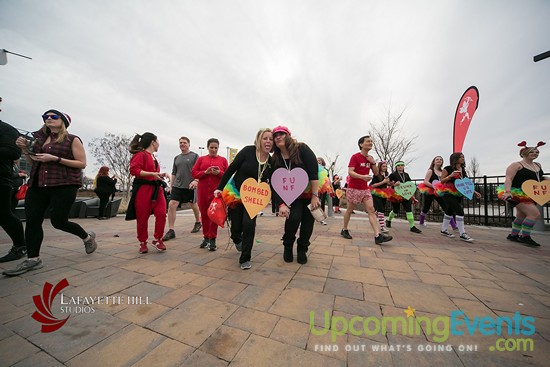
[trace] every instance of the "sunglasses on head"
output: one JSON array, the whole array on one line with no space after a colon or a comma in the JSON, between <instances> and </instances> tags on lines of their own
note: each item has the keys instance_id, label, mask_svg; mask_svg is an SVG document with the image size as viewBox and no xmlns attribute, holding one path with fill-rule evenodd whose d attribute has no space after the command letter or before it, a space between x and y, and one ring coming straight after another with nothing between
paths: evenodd
<instances>
[{"instance_id":1,"label":"sunglasses on head","mask_svg":"<svg viewBox=\"0 0 550 367\"><path fill-rule=\"evenodd\" d=\"M61 116L53 114L55 115L42 115L43 122L44 121L45 121L49 118L50 118L54 120L60 119L60 117Z\"/></svg>"}]
</instances>

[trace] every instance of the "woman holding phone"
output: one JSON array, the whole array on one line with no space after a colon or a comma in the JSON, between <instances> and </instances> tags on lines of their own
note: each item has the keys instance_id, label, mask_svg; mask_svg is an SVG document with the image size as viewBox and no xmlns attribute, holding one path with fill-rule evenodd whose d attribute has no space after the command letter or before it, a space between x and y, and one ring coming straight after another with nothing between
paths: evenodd
<instances>
[{"instance_id":1,"label":"woman holding phone","mask_svg":"<svg viewBox=\"0 0 550 367\"><path fill-rule=\"evenodd\" d=\"M228 167L227 159L218 155L219 144L219 140L215 138L210 138L207 142L208 155L199 157L192 170L192 175L194 179L198 180L198 204L201 214L202 222L203 240L199 248L207 248L211 251L216 251L217 225L209 219L207 212L210 204L214 197L214 193L224 173Z\"/></svg>"}]
</instances>

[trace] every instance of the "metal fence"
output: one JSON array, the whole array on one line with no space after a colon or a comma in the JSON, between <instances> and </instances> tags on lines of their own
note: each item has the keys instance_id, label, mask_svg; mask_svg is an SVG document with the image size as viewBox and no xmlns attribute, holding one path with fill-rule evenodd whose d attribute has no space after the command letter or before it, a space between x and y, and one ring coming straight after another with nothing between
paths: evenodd
<instances>
[{"instance_id":1,"label":"metal fence","mask_svg":"<svg viewBox=\"0 0 550 367\"><path fill-rule=\"evenodd\" d=\"M465 215L465 223L487 226L510 227L514 217L512 206L498 199L497 194L497 187L504 184L505 176L484 176L482 177L471 178L475 186L475 190L481 193L481 198L476 200L475 195L472 200L463 199ZM431 209L426 218L430 221L441 222L444 214L435 200ZM547 203L542 209L542 223L546 224L550 224L550 203ZM414 206L414 214L418 217L422 208L422 195L417 191L415 196L419 203ZM414 181L417 185L424 181L422 179L415 179ZM386 209L391 210L391 206L389 203Z\"/></svg>"}]
</instances>

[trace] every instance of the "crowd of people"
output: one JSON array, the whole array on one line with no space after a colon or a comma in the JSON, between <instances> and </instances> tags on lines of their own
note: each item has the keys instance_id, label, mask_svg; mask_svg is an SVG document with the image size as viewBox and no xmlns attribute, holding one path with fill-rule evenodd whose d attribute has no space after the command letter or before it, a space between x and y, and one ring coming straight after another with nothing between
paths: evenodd
<instances>
[{"instance_id":1,"label":"crowd of people","mask_svg":"<svg viewBox=\"0 0 550 367\"><path fill-rule=\"evenodd\" d=\"M352 215L361 203L365 207L375 244L380 245L393 239L389 234L392 222L402 206L411 232L418 234L423 232L415 226L413 207L417 202L414 196L403 194L404 187L410 187L412 181L402 161L395 162L390 173L387 161L377 161L370 153L373 147L373 138L361 136L357 142L359 150L349 158L346 186L342 187L340 176L334 175L331 181L323 158L317 157L306 143L297 141L285 125L272 128L262 128L257 132L253 144L242 148L231 163L218 154L219 140L211 137L207 142L208 155L200 156L190 150L190 139L184 136L179 138L180 154L175 157L171 174L162 171L155 155L160 145L158 137L150 132L135 135L129 148L132 155L129 170L134 177L131 196L126 215L127 220L135 220L139 254L149 253L148 221L152 213L155 218L152 246L161 253L167 250L165 242L176 238L176 209L183 203L189 203L195 218L192 234L202 230L203 240L198 246L215 252L218 226L209 216L209 208L214 198L222 198L227 206L232 240L240 254L239 263L242 270L250 270L257 215L251 215L241 199L240 192L245 181L251 179L258 184L268 184L273 208L278 216L285 218L282 238L284 262L293 262L295 257L299 264L306 264L317 211L324 212L327 198L332 197L334 213L341 213L340 200L344 191L347 203L340 235L346 239L353 239L348 226ZM67 132L72 121L69 115L51 108L42 115L43 125L29 137L21 136L15 128L0 121L0 223L13 242L12 248L0 261L5 262L28 257L13 269L3 271L4 275L13 276L44 267L39 252L43 241L42 224L48 210L54 228L80 237L87 255L97 249L96 234L69 220L70 209L82 184L84 169L87 163L83 143L79 137ZM465 231L462 191L455 186L456 181L467 179L464 154L454 151L446 167L441 156L434 157L419 188L422 198L419 225L426 226L426 217L435 199L444 213L440 232L443 237L454 238L453 229L458 230L460 240L468 242L474 241ZM533 247L541 246L531 238L531 231L540 213L534 201L522 191L522 184L529 180L541 181L545 179L541 165L536 161L542 141L532 148L522 141L520 152L521 161L512 163L507 169L505 183L499 190L499 198L516 208L516 214L508 240ZM20 183L28 177L15 166L22 153L31 165L25 201L26 228L13 213L14 182ZM109 167L102 166L96 176L94 190L100 200L98 219L108 219L105 210L110 197L114 195L117 177L109 175ZM275 188L271 179L278 170L288 173L303 171L305 188L290 200ZM391 210L386 218L386 204L391 201ZM479 199L481 194L475 190L473 194ZM322 216L319 223L327 224Z\"/></svg>"}]
</instances>

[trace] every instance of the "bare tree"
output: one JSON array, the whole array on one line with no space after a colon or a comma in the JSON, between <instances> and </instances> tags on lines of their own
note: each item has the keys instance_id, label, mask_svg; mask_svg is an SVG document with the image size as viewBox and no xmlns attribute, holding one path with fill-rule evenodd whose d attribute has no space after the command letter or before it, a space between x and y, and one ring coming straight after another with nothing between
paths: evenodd
<instances>
[{"instance_id":1,"label":"bare tree","mask_svg":"<svg viewBox=\"0 0 550 367\"><path fill-rule=\"evenodd\" d=\"M397 114L391 111L391 105L387 110L386 117L375 124L372 124L369 133L374 142L373 149L380 159L384 160L388 163L388 167L393 167L394 163L402 160L407 164L414 160L414 157L410 157L405 160L404 157L414 151L414 144L419 135L405 135L402 131L402 119L405 112L405 108Z\"/></svg>"},{"instance_id":2,"label":"bare tree","mask_svg":"<svg viewBox=\"0 0 550 367\"><path fill-rule=\"evenodd\" d=\"M86 191L87 190L93 189L93 185L94 179L93 179L89 177L85 176L83 179L83 187Z\"/></svg>"},{"instance_id":3,"label":"bare tree","mask_svg":"<svg viewBox=\"0 0 550 367\"><path fill-rule=\"evenodd\" d=\"M101 138L94 138L88 145L93 155L100 165L108 166L110 170L117 178L123 192L124 190L127 196L129 195L131 184L130 164L131 154L129 151L129 147L132 137L124 135L116 135L112 133L105 133L105 136Z\"/></svg>"},{"instance_id":4,"label":"bare tree","mask_svg":"<svg viewBox=\"0 0 550 367\"><path fill-rule=\"evenodd\" d=\"M481 174L479 162L475 156L472 156L469 164L466 168L467 170L468 176L472 178L479 177Z\"/></svg>"},{"instance_id":5,"label":"bare tree","mask_svg":"<svg viewBox=\"0 0 550 367\"><path fill-rule=\"evenodd\" d=\"M343 168L338 163L339 154L338 154L334 157L328 154L325 154L325 158L327 166L327 170L329 171L329 176L332 180L332 176L333 178L335 174L342 176L341 171L343 171Z\"/></svg>"}]
</instances>

